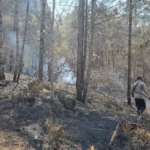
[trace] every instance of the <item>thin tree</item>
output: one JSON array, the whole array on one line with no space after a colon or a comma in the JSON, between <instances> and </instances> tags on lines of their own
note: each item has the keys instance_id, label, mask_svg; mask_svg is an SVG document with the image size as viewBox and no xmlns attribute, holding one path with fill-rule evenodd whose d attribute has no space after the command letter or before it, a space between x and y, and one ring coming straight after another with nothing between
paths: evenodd
<instances>
[{"instance_id":1,"label":"thin tree","mask_svg":"<svg viewBox=\"0 0 150 150\"><path fill-rule=\"evenodd\" d=\"M23 42L21 52L21 56L19 66L19 72L17 78L17 82L19 82L20 76L23 70L23 63L24 51L26 39L28 24L29 10L29 8L30 0L27 0L26 14L25 26L24 33Z\"/></svg>"},{"instance_id":2,"label":"thin tree","mask_svg":"<svg viewBox=\"0 0 150 150\"><path fill-rule=\"evenodd\" d=\"M142 55L142 66L143 74L143 78L147 77L146 76L146 72L145 61L144 48L142 51L141 49Z\"/></svg>"},{"instance_id":3,"label":"thin tree","mask_svg":"<svg viewBox=\"0 0 150 150\"><path fill-rule=\"evenodd\" d=\"M3 27L2 14L2 8L3 4L2 6L2 0L0 0L0 80L4 80L5 78L4 72L3 61L2 53L3 51Z\"/></svg>"},{"instance_id":4,"label":"thin tree","mask_svg":"<svg viewBox=\"0 0 150 150\"><path fill-rule=\"evenodd\" d=\"M132 0L129 0L129 28L128 43L128 81L127 92L127 96L128 104L131 105L131 59L132 45Z\"/></svg>"},{"instance_id":5,"label":"thin tree","mask_svg":"<svg viewBox=\"0 0 150 150\"><path fill-rule=\"evenodd\" d=\"M16 38L16 54L15 63L14 74L13 81L16 82L17 75L18 71L19 59L19 34L18 19L19 19L18 16L18 0L16 0L15 3L15 24Z\"/></svg>"},{"instance_id":6,"label":"thin tree","mask_svg":"<svg viewBox=\"0 0 150 150\"><path fill-rule=\"evenodd\" d=\"M79 4L78 19L78 44L77 59L77 79L76 83L77 99L82 102L83 102L82 94L83 90L83 59L84 59L83 55L83 51L84 37L84 11L85 1L83 0L79 0Z\"/></svg>"},{"instance_id":7,"label":"thin tree","mask_svg":"<svg viewBox=\"0 0 150 150\"><path fill-rule=\"evenodd\" d=\"M53 0L53 7L52 20L52 50L51 63L51 78L52 92L52 100L54 97L54 84L53 86L54 78L54 28L55 14L55 0Z\"/></svg>"},{"instance_id":8,"label":"thin tree","mask_svg":"<svg viewBox=\"0 0 150 150\"><path fill-rule=\"evenodd\" d=\"M52 14L50 10L48 15L49 21L49 33L50 45L50 49L48 55L49 53L48 57L49 55L48 66L48 81L51 82L51 71L52 67L51 62L51 53L52 49L51 51L52 46L51 48L52 44L52 29L53 31L52 26Z\"/></svg>"},{"instance_id":9,"label":"thin tree","mask_svg":"<svg viewBox=\"0 0 150 150\"><path fill-rule=\"evenodd\" d=\"M86 58L87 54L87 42L88 28L88 0L86 0L85 5L85 23L84 27L85 25L84 30L85 28L84 33L84 58L83 61L84 59L83 64L83 70L85 71Z\"/></svg>"},{"instance_id":10,"label":"thin tree","mask_svg":"<svg viewBox=\"0 0 150 150\"><path fill-rule=\"evenodd\" d=\"M41 20L40 35L40 46L39 61L39 65L38 78L41 82L43 78L43 60L44 46L44 37L45 33L44 35L45 29L45 19L46 5L46 0L42 0L42 7L41 16Z\"/></svg>"},{"instance_id":11,"label":"thin tree","mask_svg":"<svg viewBox=\"0 0 150 150\"><path fill-rule=\"evenodd\" d=\"M91 25L90 38L89 53L88 67L87 70L85 80L84 86L83 99L85 100L86 98L88 87L90 79L91 73L92 58L93 49L94 41L94 34L95 20L95 8L96 0L92 0L92 4L91 15Z\"/></svg>"},{"instance_id":12,"label":"thin tree","mask_svg":"<svg viewBox=\"0 0 150 150\"><path fill-rule=\"evenodd\" d=\"M84 89L84 85L85 75L86 65L87 51L87 42L88 28L88 0L86 0L85 3L85 17L84 21L85 19L84 30L84 47L83 62L83 74L82 72L83 76L81 77L83 77L82 81L83 79L83 90ZM82 97L84 99L82 100L85 104L85 99L86 98ZM83 95L84 91L84 90L83 91L82 95Z\"/></svg>"}]
</instances>

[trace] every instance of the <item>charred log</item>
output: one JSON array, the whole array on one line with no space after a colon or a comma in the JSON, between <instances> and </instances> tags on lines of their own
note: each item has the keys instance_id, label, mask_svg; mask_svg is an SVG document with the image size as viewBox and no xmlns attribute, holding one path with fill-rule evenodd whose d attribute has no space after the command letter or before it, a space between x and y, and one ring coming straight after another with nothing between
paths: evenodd
<instances>
[{"instance_id":1,"label":"charred log","mask_svg":"<svg viewBox=\"0 0 150 150\"><path fill-rule=\"evenodd\" d=\"M56 94L58 98L61 103L65 108L70 110L74 110L76 105L76 102L72 95L67 93L68 92L62 91L55 91L54 94L55 92L55 96Z\"/></svg>"}]
</instances>

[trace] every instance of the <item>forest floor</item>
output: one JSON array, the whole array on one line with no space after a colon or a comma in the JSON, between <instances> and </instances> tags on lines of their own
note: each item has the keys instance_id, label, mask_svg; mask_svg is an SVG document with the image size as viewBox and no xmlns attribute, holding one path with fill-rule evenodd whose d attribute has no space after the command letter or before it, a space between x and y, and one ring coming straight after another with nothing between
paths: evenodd
<instances>
[{"instance_id":1,"label":"forest floor","mask_svg":"<svg viewBox=\"0 0 150 150\"><path fill-rule=\"evenodd\" d=\"M85 105L78 102L75 111L67 110L64 108L56 97L54 101L51 100L51 93L48 89L48 85L43 84L37 89L40 94L36 95L35 87L28 87L29 89L24 88L33 80L29 78L27 83L27 78L23 77L19 85L11 82L4 88L0 89L0 150L68 150L89 150L92 145L95 147L95 150L106 150L110 149L119 150L127 150L131 149L142 150L150 150L150 144L149 142L150 138L150 117L146 112L144 115L145 120L139 121L137 119L136 112L135 108L131 108L124 103L117 101L114 97L101 95L97 95L94 92L90 93L91 97L88 97L87 104ZM74 87L67 87L68 90ZM35 93L35 98L33 101L33 96Z\"/></svg>"}]
</instances>

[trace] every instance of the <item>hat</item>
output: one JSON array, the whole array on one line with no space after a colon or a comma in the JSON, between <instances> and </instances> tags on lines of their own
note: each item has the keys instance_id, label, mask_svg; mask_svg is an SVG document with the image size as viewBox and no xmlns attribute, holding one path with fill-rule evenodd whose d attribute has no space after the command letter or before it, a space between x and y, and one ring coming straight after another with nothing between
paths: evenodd
<instances>
[{"instance_id":1,"label":"hat","mask_svg":"<svg viewBox=\"0 0 150 150\"><path fill-rule=\"evenodd\" d=\"M142 80L143 79L140 75L139 77L138 75L137 80Z\"/></svg>"}]
</instances>

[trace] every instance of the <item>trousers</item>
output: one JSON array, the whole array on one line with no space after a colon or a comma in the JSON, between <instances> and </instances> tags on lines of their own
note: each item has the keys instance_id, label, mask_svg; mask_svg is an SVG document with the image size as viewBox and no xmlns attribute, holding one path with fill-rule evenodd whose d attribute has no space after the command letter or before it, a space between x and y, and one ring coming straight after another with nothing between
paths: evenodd
<instances>
[{"instance_id":1,"label":"trousers","mask_svg":"<svg viewBox=\"0 0 150 150\"><path fill-rule=\"evenodd\" d=\"M135 102L137 110L138 115L142 114L145 110L146 108L146 104L144 99L135 99Z\"/></svg>"}]
</instances>

